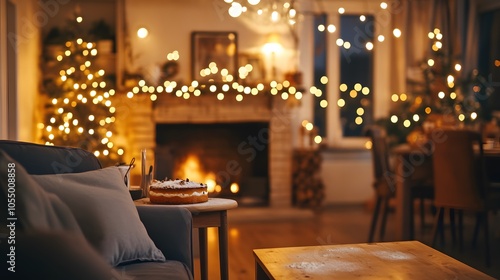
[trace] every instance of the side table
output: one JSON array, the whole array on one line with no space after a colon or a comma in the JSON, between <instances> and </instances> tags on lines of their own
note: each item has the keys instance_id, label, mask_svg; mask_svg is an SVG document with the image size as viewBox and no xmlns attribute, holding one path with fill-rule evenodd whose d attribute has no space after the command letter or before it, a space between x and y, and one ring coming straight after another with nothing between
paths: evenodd
<instances>
[{"instance_id":1,"label":"side table","mask_svg":"<svg viewBox=\"0 0 500 280\"><path fill-rule=\"evenodd\" d=\"M218 227L219 247L220 269L221 280L229 280L228 263L228 241L227 218L227 210L229 210L237 207L238 205L236 201L230 199L216 198L209 198L208 202L192 204L168 205L162 205L166 207L182 207L187 209L191 212L193 220L193 228L198 228L199 236L200 260L201 279L208 279L208 268L207 245L207 227ZM152 205L149 200L149 198L143 198L134 201L136 205Z\"/></svg>"}]
</instances>

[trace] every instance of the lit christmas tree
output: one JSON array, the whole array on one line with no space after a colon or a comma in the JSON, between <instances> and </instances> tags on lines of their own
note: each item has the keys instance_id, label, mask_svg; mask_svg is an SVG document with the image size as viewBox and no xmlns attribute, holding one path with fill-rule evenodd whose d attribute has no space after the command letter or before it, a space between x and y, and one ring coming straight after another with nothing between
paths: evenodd
<instances>
[{"instance_id":1,"label":"lit christmas tree","mask_svg":"<svg viewBox=\"0 0 500 280\"><path fill-rule=\"evenodd\" d=\"M44 122L39 124L39 128L42 129L42 140L48 145L55 145L79 147L92 152L96 155L104 166L115 165L121 161L124 150L116 145L113 141L115 134L114 130L115 114L116 109L109 98L115 94L115 90L111 88L112 82L108 80L103 69L96 69L95 63L97 55L96 44L80 37L84 33L79 26L82 20L81 16L76 18L76 22L71 22L71 33L74 38L67 41L64 45L64 53L56 56L56 65L52 68L57 70L58 75L45 84L45 92L49 98L45 108Z\"/></svg>"},{"instance_id":2,"label":"lit christmas tree","mask_svg":"<svg viewBox=\"0 0 500 280\"><path fill-rule=\"evenodd\" d=\"M485 90L486 83L481 83L476 70L468 78L461 74L462 69L460 58L452 57L450 49L443 46L443 34L437 28L427 34L431 42L431 55L420 65L423 75L423 82L417 82L413 81L409 83L408 93L392 94L391 99L394 103L388 118L378 120L379 124L385 126L393 144L416 141L415 137L421 136L424 122L431 123L433 127L446 126L453 126L460 127L472 124L480 118L480 105L477 100L478 94Z\"/></svg>"}]
</instances>

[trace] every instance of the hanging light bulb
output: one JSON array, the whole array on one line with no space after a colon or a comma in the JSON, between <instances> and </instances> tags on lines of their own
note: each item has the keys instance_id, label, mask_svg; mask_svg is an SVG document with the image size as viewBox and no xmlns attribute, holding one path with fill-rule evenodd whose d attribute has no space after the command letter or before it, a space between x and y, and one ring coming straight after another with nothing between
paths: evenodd
<instances>
[{"instance_id":1,"label":"hanging light bulb","mask_svg":"<svg viewBox=\"0 0 500 280\"><path fill-rule=\"evenodd\" d=\"M260 0L248 0L248 3L251 5L256 5L260 3Z\"/></svg>"},{"instance_id":2,"label":"hanging light bulb","mask_svg":"<svg viewBox=\"0 0 500 280\"><path fill-rule=\"evenodd\" d=\"M146 38L148 36L149 32L147 28L143 27L142 27L137 30L137 36L142 39Z\"/></svg>"},{"instance_id":3,"label":"hanging light bulb","mask_svg":"<svg viewBox=\"0 0 500 280\"><path fill-rule=\"evenodd\" d=\"M397 28L396 27L393 31L393 35L397 38L400 38L402 34L401 30Z\"/></svg>"},{"instance_id":4,"label":"hanging light bulb","mask_svg":"<svg viewBox=\"0 0 500 280\"><path fill-rule=\"evenodd\" d=\"M292 9L289 9L288 14L288 22L290 25L294 25L296 22L296 18L297 12L294 8L290 8Z\"/></svg>"},{"instance_id":5,"label":"hanging light bulb","mask_svg":"<svg viewBox=\"0 0 500 280\"><path fill-rule=\"evenodd\" d=\"M230 16L235 18L240 16L242 14L243 10L243 8L241 4L237 2L233 2L231 5L231 6L228 11Z\"/></svg>"},{"instance_id":6,"label":"hanging light bulb","mask_svg":"<svg viewBox=\"0 0 500 280\"><path fill-rule=\"evenodd\" d=\"M275 22L279 21L280 17L280 15L278 11L274 10L271 15L271 19L274 23Z\"/></svg>"}]
</instances>

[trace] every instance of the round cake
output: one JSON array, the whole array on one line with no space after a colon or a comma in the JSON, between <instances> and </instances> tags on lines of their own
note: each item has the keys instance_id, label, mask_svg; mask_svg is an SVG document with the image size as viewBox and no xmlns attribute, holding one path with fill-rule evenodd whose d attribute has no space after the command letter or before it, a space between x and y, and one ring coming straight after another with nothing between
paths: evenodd
<instances>
[{"instance_id":1,"label":"round cake","mask_svg":"<svg viewBox=\"0 0 500 280\"><path fill-rule=\"evenodd\" d=\"M191 204L204 202L208 201L208 193L206 184L193 182L188 179L183 180L179 179L166 179L164 180L154 180L150 186L149 193L150 202L156 204Z\"/></svg>"}]
</instances>

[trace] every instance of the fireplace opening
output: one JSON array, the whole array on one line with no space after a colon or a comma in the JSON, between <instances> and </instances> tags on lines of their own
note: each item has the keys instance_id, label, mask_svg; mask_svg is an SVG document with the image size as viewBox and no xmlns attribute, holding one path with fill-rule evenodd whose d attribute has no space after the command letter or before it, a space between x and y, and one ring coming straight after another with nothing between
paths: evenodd
<instances>
[{"instance_id":1,"label":"fireplace opening","mask_svg":"<svg viewBox=\"0 0 500 280\"><path fill-rule=\"evenodd\" d=\"M155 178L159 179L170 178L188 178L193 181L206 183L209 190L209 197L235 198L241 206L267 206L269 202L269 177L268 173L269 165L269 122L239 122L237 123L218 123L200 124L196 123L156 124Z\"/></svg>"}]
</instances>

